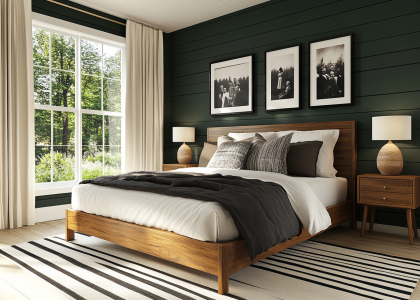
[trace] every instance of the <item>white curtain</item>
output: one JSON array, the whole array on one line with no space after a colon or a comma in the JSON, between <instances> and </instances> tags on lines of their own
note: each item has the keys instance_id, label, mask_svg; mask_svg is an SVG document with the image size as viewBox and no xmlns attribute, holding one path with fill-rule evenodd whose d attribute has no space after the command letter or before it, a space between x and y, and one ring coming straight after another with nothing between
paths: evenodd
<instances>
[{"instance_id":1,"label":"white curtain","mask_svg":"<svg viewBox=\"0 0 420 300\"><path fill-rule=\"evenodd\" d=\"M31 10L31 0L0 0L0 229L20 227L24 225L33 225L35 220L35 205L34 128L33 79L32 55Z\"/></svg>"},{"instance_id":2,"label":"white curtain","mask_svg":"<svg viewBox=\"0 0 420 300\"><path fill-rule=\"evenodd\" d=\"M125 164L127 172L132 171L158 171L162 170L163 155L163 35L161 30L157 30L129 20L127 21L126 42L127 65L126 88L126 149Z\"/></svg>"}]
</instances>

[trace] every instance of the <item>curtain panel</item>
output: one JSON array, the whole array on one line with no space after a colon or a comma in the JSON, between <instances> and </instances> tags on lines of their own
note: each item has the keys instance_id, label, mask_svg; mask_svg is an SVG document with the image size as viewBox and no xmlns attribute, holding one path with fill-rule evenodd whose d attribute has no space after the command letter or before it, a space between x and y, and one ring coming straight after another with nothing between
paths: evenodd
<instances>
[{"instance_id":1,"label":"curtain panel","mask_svg":"<svg viewBox=\"0 0 420 300\"><path fill-rule=\"evenodd\" d=\"M31 0L0 0L0 229L20 227L24 225L33 225L35 220L35 207L34 124L33 77L32 56L32 33Z\"/></svg>"},{"instance_id":2,"label":"curtain panel","mask_svg":"<svg viewBox=\"0 0 420 300\"><path fill-rule=\"evenodd\" d=\"M129 20L127 21L126 44L127 69L126 78L126 110L125 125L126 135L125 168L127 172L132 171L161 171L163 160L163 35L161 30L157 30Z\"/></svg>"}]
</instances>

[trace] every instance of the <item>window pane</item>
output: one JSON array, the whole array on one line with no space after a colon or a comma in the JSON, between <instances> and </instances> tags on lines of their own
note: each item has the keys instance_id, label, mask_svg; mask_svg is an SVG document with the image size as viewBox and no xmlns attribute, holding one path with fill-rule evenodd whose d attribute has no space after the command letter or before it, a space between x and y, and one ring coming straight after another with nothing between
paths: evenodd
<instances>
[{"instance_id":1,"label":"window pane","mask_svg":"<svg viewBox=\"0 0 420 300\"><path fill-rule=\"evenodd\" d=\"M49 110L43 110L35 109L35 144L41 146L47 146L51 145L51 111Z\"/></svg>"},{"instance_id":2,"label":"window pane","mask_svg":"<svg viewBox=\"0 0 420 300\"><path fill-rule=\"evenodd\" d=\"M75 71L75 38L55 33L51 33L51 50L52 68Z\"/></svg>"},{"instance_id":3,"label":"window pane","mask_svg":"<svg viewBox=\"0 0 420 300\"><path fill-rule=\"evenodd\" d=\"M117 80L108 79L104 78L104 92L103 96L104 100L104 110L106 111L121 112L121 82Z\"/></svg>"},{"instance_id":4,"label":"window pane","mask_svg":"<svg viewBox=\"0 0 420 300\"><path fill-rule=\"evenodd\" d=\"M88 179L97 177L103 175L103 134L102 130L103 126L103 115L83 114L82 119L82 164L82 179Z\"/></svg>"},{"instance_id":5,"label":"window pane","mask_svg":"<svg viewBox=\"0 0 420 300\"><path fill-rule=\"evenodd\" d=\"M35 67L33 68L34 72L34 102L39 104L48 105L50 104L50 82L49 69L47 68L39 67Z\"/></svg>"},{"instance_id":6,"label":"window pane","mask_svg":"<svg viewBox=\"0 0 420 300\"><path fill-rule=\"evenodd\" d=\"M111 116L105 116L105 145L120 146L121 146L121 117Z\"/></svg>"},{"instance_id":7,"label":"window pane","mask_svg":"<svg viewBox=\"0 0 420 300\"><path fill-rule=\"evenodd\" d=\"M83 146L103 146L102 121L102 115L83 114L82 119L82 140Z\"/></svg>"},{"instance_id":8,"label":"window pane","mask_svg":"<svg viewBox=\"0 0 420 300\"><path fill-rule=\"evenodd\" d=\"M75 114L71 112L53 111L53 131L54 147L59 145L63 146L74 145L75 143Z\"/></svg>"},{"instance_id":9,"label":"window pane","mask_svg":"<svg viewBox=\"0 0 420 300\"><path fill-rule=\"evenodd\" d=\"M97 110L101 110L101 78L87 75L82 75L82 94L81 92L82 98L82 108L85 109Z\"/></svg>"},{"instance_id":10,"label":"window pane","mask_svg":"<svg viewBox=\"0 0 420 300\"><path fill-rule=\"evenodd\" d=\"M75 146L53 146L53 181L55 182L68 181L75 180Z\"/></svg>"},{"instance_id":11,"label":"window pane","mask_svg":"<svg viewBox=\"0 0 420 300\"><path fill-rule=\"evenodd\" d=\"M35 175L36 183L51 182L51 147L49 146L35 146Z\"/></svg>"},{"instance_id":12,"label":"window pane","mask_svg":"<svg viewBox=\"0 0 420 300\"><path fill-rule=\"evenodd\" d=\"M57 71L53 70L52 73L52 105L56 106L71 107L75 107L75 77L74 73L61 71Z\"/></svg>"},{"instance_id":13,"label":"window pane","mask_svg":"<svg viewBox=\"0 0 420 300\"><path fill-rule=\"evenodd\" d=\"M113 175L121 173L121 147L119 146L105 146L104 176L105 175Z\"/></svg>"},{"instance_id":14,"label":"window pane","mask_svg":"<svg viewBox=\"0 0 420 300\"><path fill-rule=\"evenodd\" d=\"M101 71L102 49L102 44L92 42L85 40L81 40L81 65L82 73L87 74L101 76Z\"/></svg>"},{"instance_id":15,"label":"window pane","mask_svg":"<svg viewBox=\"0 0 420 300\"><path fill-rule=\"evenodd\" d=\"M121 79L121 49L116 48L111 46L103 45L104 58L103 67L104 67L103 76L106 77Z\"/></svg>"},{"instance_id":16,"label":"window pane","mask_svg":"<svg viewBox=\"0 0 420 300\"><path fill-rule=\"evenodd\" d=\"M83 156L82 157L82 179L90 179L98 177L103 176L103 147L91 146L83 146L82 149Z\"/></svg>"},{"instance_id":17,"label":"window pane","mask_svg":"<svg viewBox=\"0 0 420 300\"><path fill-rule=\"evenodd\" d=\"M33 64L38 66L42 66L49 67L49 32L47 31L35 28L32 28L32 36L33 42L32 40L33 50Z\"/></svg>"}]
</instances>

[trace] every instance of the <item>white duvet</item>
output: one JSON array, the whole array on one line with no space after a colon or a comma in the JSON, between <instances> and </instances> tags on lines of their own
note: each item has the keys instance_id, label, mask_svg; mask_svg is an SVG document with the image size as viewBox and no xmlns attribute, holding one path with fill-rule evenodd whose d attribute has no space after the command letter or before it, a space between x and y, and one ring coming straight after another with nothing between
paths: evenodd
<instances>
[{"instance_id":1,"label":"white duvet","mask_svg":"<svg viewBox=\"0 0 420 300\"><path fill-rule=\"evenodd\" d=\"M221 242L232 240L238 238L239 234L231 216L219 203L161 195L147 192L125 190L88 184L74 186L72 193L72 205L73 209L104 216L146 226L174 232L192 238L204 241ZM293 209L305 228L313 235L331 226L331 219L326 209L308 183L282 174L256 171L206 168L189 168L176 170L176 172L191 172L211 174L218 173L225 175L232 175L250 179L258 179L264 181L268 181L280 184L286 191Z\"/></svg>"}]
</instances>

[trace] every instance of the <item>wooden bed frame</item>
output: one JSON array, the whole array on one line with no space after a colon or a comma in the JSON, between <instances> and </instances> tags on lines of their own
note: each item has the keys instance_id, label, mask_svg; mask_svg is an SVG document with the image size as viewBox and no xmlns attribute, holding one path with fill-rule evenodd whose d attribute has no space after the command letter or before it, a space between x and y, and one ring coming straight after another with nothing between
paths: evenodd
<instances>
[{"instance_id":1,"label":"wooden bed frame","mask_svg":"<svg viewBox=\"0 0 420 300\"><path fill-rule=\"evenodd\" d=\"M74 240L75 231L90 235L157 257L212 274L218 276L218 294L227 294L229 287L229 275L251 265L244 239L239 239L223 243L204 242L186 237L175 233L143 226L118 220L73 210L66 210L66 241ZM296 130L340 129L340 135L334 150L335 161L334 165L338 172L337 176L346 177L348 184L347 201L327 208L332 220L332 224L327 230L348 221L352 221L352 227L356 226L355 212L356 177L357 163L356 134L356 121L341 121L337 122L326 122L287 124L207 128L207 140L215 142L219 136L228 134L230 132L262 132ZM274 246L254 259L253 263L313 237L304 229L302 234L287 241Z\"/></svg>"}]
</instances>

